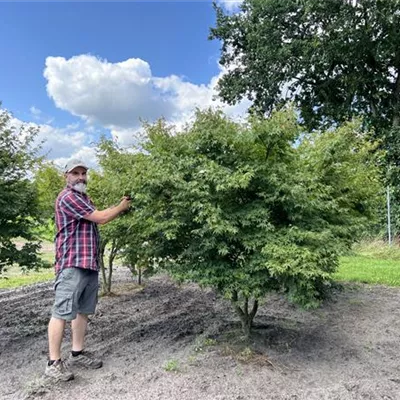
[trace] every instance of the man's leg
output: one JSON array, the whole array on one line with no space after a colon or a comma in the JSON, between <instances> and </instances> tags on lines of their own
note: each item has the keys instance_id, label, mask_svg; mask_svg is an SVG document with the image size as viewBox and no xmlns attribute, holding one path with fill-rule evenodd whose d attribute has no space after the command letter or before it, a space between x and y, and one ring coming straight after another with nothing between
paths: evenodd
<instances>
[{"instance_id":1,"label":"man's leg","mask_svg":"<svg viewBox=\"0 0 400 400\"><path fill-rule=\"evenodd\" d=\"M74 378L73 374L61 359L61 346L63 338L66 321L76 318L76 306L74 306L75 282L74 277L75 273L72 268L68 268L60 273L57 278L55 284L55 299L52 311L52 315L48 327L49 353L49 360L46 366L45 375L50 378L66 381Z\"/></svg>"},{"instance_id":2,"label":"man's leg","mask_svg":"<svg viewBox=\"0 0 400 400\"><path fill-rule=\"evenodd\" d=\"M45 374L48 377L57 380L68 381L75 378L74 377L73 373L69 371L65 364L61 359L61 345L63 337L66 321L55 317L51 317L48 327L49 351L49 357L50 359L46 365Z\"/></svg>"},{"instance_id":3,"label":"man's leg","mask_svg":"<svg viewBox=\"0 0 400 400\"><path fill-rule=\"evenodd\" d=\"M75 319L71 322L72 330L72 351L77 352L81 352L84 348L84 340L87 327L88 318L87 315L82 314L78 313L76 319Z\"/></svg>"},{"instance_id":4,"label":"man's leg","mask_svg":"<svg viewBox=\"0 0 400 400\"><path fill-rule=\"evenodd\" d=\"M100 368L103 362L84 350L84 342L88 321L88 315L94 314L97 302L98 284L98 275L97 271L84 270L81 275L85 277L82 280L82 286L83 290L80 294L79 301L79 308L76 318L72 322L72 349L71 354L67 361L69 366L80 366L93 369Z\"/></svg>"},{"instance_id":5,"label":"man's leg","mask_svg":"<svg viewBox=\"0 0 400 400\"><path fill-rule=\"evenodd\" d=\"M52 317L50 320L48 327L49 351L49 356L50 360L55 361L61 359L61 345L64 333L65 325L65 320L60 319Z\"/></svg>"},{"instance_id":6,"label":"man's leg","mask_svg":"<svg viewBox=\"0 0 400 400\"><path fill-rule=\"evenodd\" d=\"M85 314L78 313L76 319L72 321L72 349L70 357L68 359L68 365L75 366L81 366L86 368L95 369L102 367L103 364L102 361L96 358L92 355L84 350L84 341L88 320L88 316Z\"/></svg>"}]
</instances>

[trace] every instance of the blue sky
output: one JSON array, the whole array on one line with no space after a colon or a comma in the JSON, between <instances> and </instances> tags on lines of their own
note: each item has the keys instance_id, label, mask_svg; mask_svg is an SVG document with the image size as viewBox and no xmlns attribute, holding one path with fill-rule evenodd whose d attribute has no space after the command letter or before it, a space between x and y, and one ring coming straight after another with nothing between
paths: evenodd
<instances>
[{"instance_id":1,"label":"blue sky","mask_svg":"<svg viewBox=\"0 0 400 400\"><path fill-rule=\"evenodd\" d=\"M218 78L223 72L218 65L220 43L207 39L211 27L216 23L211 1L192 2L128 2L116 3L44 2L32 3L22 2L8 3L0 2L0 52L2 59L0 66L0 100L5 108L12 112L16 120L36 124L41 127L41 138L46 139L45 150L49 152L49 157L61 165L67 158L76 155L88 158L88 162L95 163L92 142L105 132L127 146L132 143L140 130L140 117L152 121L162 116L173 123L179 124L187 120L196 106L204 107L214 105L225 107L227 113L234 116L243 113L247 104L228 107L212 100ZM226 3L226 7L232 9L232 3Z\"/></svg>"}]
</instances>

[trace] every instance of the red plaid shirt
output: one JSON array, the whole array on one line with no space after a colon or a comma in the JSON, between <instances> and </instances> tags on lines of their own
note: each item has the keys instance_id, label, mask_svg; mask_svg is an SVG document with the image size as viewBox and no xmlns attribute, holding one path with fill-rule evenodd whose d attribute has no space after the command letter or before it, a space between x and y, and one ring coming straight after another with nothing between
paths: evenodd
<instances>
[{"instance_id":1,"label":"red plaid shirt","mask_svg":"<svg viewBox=\"0 0 400 400\"><path fill-rule=\"evenodd\" d=\"M56 252L56 258L55 267L56 273L65 268L77 267L99 271L99 233L97 224L83 218L95 211L95 206L87 195L81 193L67 186L59 195L56 200L55 207L55 216L57 232L55 240Z\"/></svg>"}]
</instances>

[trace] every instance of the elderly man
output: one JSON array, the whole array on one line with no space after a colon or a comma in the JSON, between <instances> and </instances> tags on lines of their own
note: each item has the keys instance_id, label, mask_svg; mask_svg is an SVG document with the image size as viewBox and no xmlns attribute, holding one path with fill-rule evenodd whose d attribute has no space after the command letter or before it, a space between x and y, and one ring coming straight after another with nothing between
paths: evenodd
<instances>
[{"instance_id":1,"label":"elderly man","mask_svg":"<svg viewBox=\"0 0 400 400\"><path fill-rule=\"evenodd\" d=\"M69 367L77 365L93 369L102 367L102 362L84 351L84 340L89 314L93 314L96 309L98 290L99 252L99 234L97 224L106 224L114 219L130 207L130 200L125 196L117 206L100 211L96 209L90 198L86 194L87 174L88 166L80 160L71 159L65 167L66 188L58 195L55 203L56 225L57 231L55 239L56 251L56 264L55 299L48 328L49 350L49 359L45 371L45 376L66 381L75 378ZM66 361L61 359L61 347L66 321L71 321L72 335L72 351Z\"/></svg>"}]
</instances>

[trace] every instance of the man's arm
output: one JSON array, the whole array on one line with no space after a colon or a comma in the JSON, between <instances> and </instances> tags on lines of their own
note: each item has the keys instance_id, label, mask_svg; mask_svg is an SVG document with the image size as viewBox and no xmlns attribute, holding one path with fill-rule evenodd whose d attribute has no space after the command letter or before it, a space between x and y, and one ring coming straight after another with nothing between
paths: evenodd
<instances>
[{"instance_id":1,"label":"man's arm","mask_svg":"<svg viewBox=\"0 0 400 400\"><path fill-rule=\"evenodd\" d=\"M96 210L89 214L83 218L93 222L99 224L105 224L113 220L123 212L129 209L131 202L126 196L121 201L119 205L103 210Z\"/></svg>"}]
</instances>

